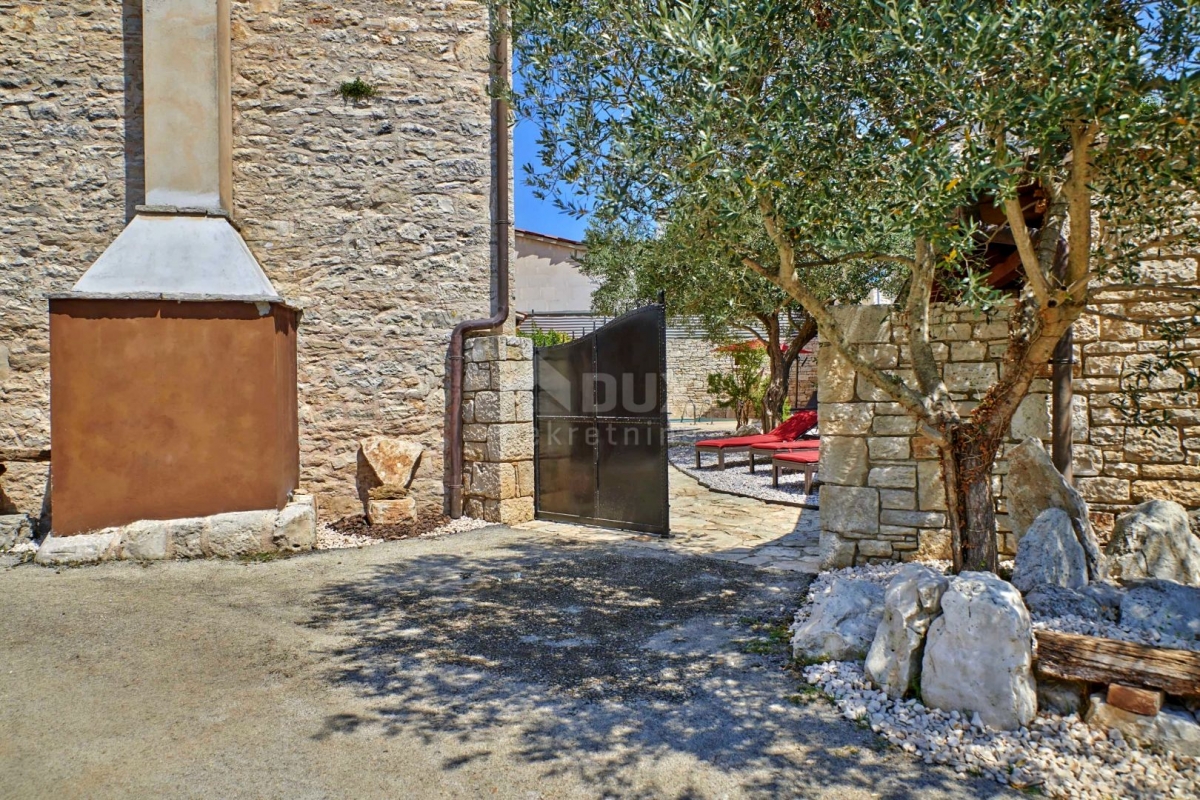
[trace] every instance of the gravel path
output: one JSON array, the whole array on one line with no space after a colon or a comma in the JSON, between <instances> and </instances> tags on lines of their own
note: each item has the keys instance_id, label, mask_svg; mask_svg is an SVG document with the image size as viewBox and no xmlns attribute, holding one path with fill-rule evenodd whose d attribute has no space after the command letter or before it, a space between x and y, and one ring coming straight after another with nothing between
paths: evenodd
<instances>
[{"instance_id":1,"label":"gravel path","mask_svg":"<svg viewBox=\"0 0 1200 800\"><path fill-rule=\"evenodd\" d=\"M716 467L715 456L707 454L702 459L703 467L695 469L695 453L692 443L702 438L717 438L710 435L692 434L672 436L669 450L669 460L677 468L696 479L700 484L710 489L772 502L818 508L819 495L815 488L812 494L806 496L803 491L803 472L781 471L780 486L776 489L771 486L771 464L756 458L756 473L750 474L748 453L727 456L725 470Z\"/></svg>"},{"instance_id":2,"label":"gravel path","mask_svg":"<svg viewBox=\"0 0 1200 800\"><path fill-rule=\"evenodd\" d=\"M784 669L783 619L804 591L808 577L609 543L580 545L549 535L494 527L438 539L401 541L262 562L200 561L135 565L123 562L58 571L24 565L0 571L5 610L0 617L0 776L0 797L437 798L886 798L936 800L1017 796L996 783L958 779L950 769L913 762L825 703L803 703L800 678Z\"/></svg>"}]
</instances>

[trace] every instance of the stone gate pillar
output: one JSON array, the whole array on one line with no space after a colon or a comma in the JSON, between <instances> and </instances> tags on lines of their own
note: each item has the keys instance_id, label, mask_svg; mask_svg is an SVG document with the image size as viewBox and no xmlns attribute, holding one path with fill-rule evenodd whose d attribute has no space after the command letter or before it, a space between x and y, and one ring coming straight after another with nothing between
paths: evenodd
<instances>
[{"instance_id":1,"label":"stone gate pillar","mask_svg":"<svg viewBox=\"0 0 1200 800\"><path fill-rule=\"evenodd\" d=\"M466 343L464 355L463 439L464 455L464 514L470 517L508 524L531 521L534 514L533 342L525 337L500 335L470 338Z\"/></svg>"}]
</instances>

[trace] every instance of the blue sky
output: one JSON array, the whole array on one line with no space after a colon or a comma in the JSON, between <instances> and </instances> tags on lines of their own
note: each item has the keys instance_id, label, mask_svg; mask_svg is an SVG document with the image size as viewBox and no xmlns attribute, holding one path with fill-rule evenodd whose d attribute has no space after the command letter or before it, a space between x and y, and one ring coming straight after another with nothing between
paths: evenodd
<instances>
[{"instance_id":1,"label":"blue sky","mask_svg":"<svg viewBox=\"0 0 1200 800\"><path fill-rule=\"evenodd\" d=\"M538 233L582 241L587 224L587 218L577 219L561 212L555 207L552 200L538 200L524 180L524 165L531 163L538 167L537 141L539 133L539 127L531 120L518 119L512 134L514 155L513 160L515 220L516 227ZM514 88L519 92L523 88L519 73L514 69Z\"/></svg>"}]
</instances>

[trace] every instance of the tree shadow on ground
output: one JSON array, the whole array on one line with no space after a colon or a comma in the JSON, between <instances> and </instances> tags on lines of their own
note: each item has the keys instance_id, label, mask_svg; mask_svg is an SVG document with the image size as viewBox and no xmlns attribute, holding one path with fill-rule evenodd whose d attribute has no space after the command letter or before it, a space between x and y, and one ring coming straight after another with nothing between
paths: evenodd
<instances>
[{"instance_id":1,"label":"tree shadow on ground","mask_svg":"<svg viewBox=\"0 0 1200 800\"><path fill-rule=\"evenodd\" d=\"M377 568L370 580L330 585L318 595L310 625L340 637L328 678L365 696L374 707L371 719L339 714L314 735L327 738L373 725L392 736L401 732L430 744L449 740L466 752L443 761L445 771L492 756L500 737L510 751L502 757L539 765L544 776L573 775L604 795L625 797L706 796L703 785L658 786L642 766L680 754L729 776L750 796L810 796L838 786L890 798L1001 795L995 784L959 782L949 773L876 751L881 742L822 703L795 703L796 678L783 670L787 658L779 641L754 634L787 618L811 576L760 571L734 564L614 546L522 543L476 555L424 555Z\"/></svg>"}]
</instances>

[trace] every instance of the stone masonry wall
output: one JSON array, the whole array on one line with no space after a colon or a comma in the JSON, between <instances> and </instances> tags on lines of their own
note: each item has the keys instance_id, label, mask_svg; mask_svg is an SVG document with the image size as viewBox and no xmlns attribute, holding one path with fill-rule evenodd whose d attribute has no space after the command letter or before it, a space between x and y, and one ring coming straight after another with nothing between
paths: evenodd
<instances>
[{"instance_id":1,"label":"stone masonry wall","mask_svg":"<svg viewBox=\"0 0 1200 800\"><path fill-rule=\"evenodd\" d=\"M871 560L949 557L949 533L945 526L945 498L938 453L930 440L916 432L916 422L860 376L824 342L819 350L822 551L826 564L839 565ZM1114 405L1123 375L1163 344L1143 326L1087 315L1075 325L1073 433L1075 484L1088 501L1101 539L1105 540L1115 514L1151 498L1170 498L1190 507L1200 506L1200 398L1195 391L1176 398L1169 390L1180 383L1168 378L1150 402L1173 409L1175 425L1156 435L1127 424ZM999 362L1008 342L1007 314L988 317L963 308L935 308L931 332L947 386L964 411L970 411L998 374ZM1007 453L1025 437L1035 437L1050 449L1050 369L1048 365L1018 410L993 472L1001 553L1012 555L1016 545L1005 509ZM912 378L902 332L892 325L888 306L868 306L836 310L849 335L875 362L908 380ZM1101 311L1153 318L1163 308L1127 291L1102 294ZM1200 337L1186 343L1200 365Z\"/></svg>"},{"instance_id":2,"label":"stone masonry wall","mask_svg":"<svg viewBox=\"0 0 1200 800\"><path fill-rule=\"evenodd\" d=\"M412 490L421 502L441 502L445 356L450 330L457 321L489 314L491 249L489 215L491 201L487 6L467 0L431 4L408 0L234 0L232 7L234 166L234 220L280 294L304 308L299 334L301 486L317 496L323 518L359 512L355 483L357 442L372 433L417 438L428 450ZM0 33L6 60L0 75L0 448L49 446L47 293L67 291L120 231L140 201L140 0L0 1ZM38 512L46 484L45 466L12 465L4 487L22 511ZM359 77L377 87L377 96L359 106L338 97L339 84Z\"/></svg>"},{"instance_id":3,"label":"stone masonry wall","mask_svg":"<svg viewBox=\"0 0 1200 800\"><path fill-rule=\"evenodd\" d=\"M467 340L464 358L463 438L464 442L464 513L470 517L509 524L533 520L534 502L533 347L530 339L517 336L483 336Z\"/></svg>"},{"instance_id":4,"label":"stone masonry wall","mask_svg":"<svg viewBox=\"0 0 1200 800\"><path fill-rule=\"evenodd\" d=\"M716 398L709 394L707 376L711 373L728 371L732 363L728 355L718 352L712 342L699 338L667 338L667 405L669 419L692 419L696 417L720 416L724 410L716 407Z\"/></svg>"}]
</instances>

